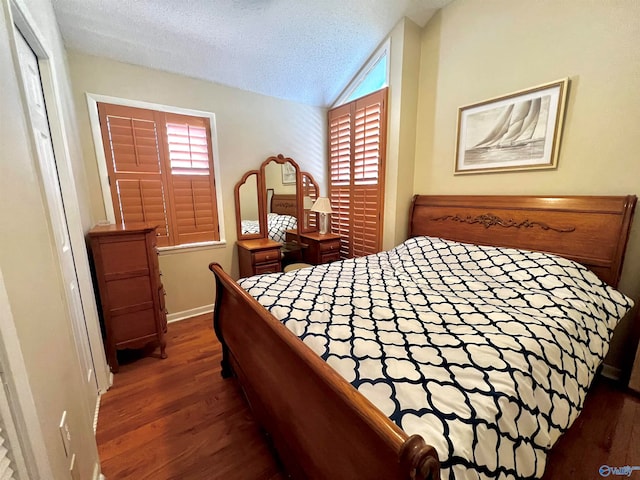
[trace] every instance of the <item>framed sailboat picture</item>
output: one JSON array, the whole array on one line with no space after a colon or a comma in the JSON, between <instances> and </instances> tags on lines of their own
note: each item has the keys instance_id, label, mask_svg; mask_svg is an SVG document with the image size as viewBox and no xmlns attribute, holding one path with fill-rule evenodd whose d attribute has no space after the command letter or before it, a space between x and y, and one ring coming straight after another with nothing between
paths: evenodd
<instances>
[{"instance_id":1,"label":"framed sailboat picture","mask_svg":"<svg viewBox=\"0 0 640 480\"><path fill-rule=\"evenodd\" d=\"M561 80L460 108L458 116L455 174L554 168L556 167L569 78Z\"/></svg>"}]
</instances>

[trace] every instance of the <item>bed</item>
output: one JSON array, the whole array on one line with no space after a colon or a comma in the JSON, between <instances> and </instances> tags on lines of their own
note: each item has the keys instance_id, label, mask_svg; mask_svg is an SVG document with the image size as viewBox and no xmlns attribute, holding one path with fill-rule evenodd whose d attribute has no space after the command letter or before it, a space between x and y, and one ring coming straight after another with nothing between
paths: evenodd
<instances>
[{"instance_id":1,"label":"bed","mask_svg":"<svg viewBox=\"0 0 640 480\"><path fill-rule=\"evenodd\" d=\"M607 342L616 320L632 303L606 286L617 287L636 197L416 196L412 202L408 242L374 260L368 259L348 261L289 274L276 274L243 280L243 285L272 309L273 314L243 289L216 264L210 266L216 277L217 292L213 326L223 346L222 375L236 375L259 423L268 434L284 467L295 478L421 479L459 476L471 472L476 478L497 473L503 478L538 478L543 472L545 451L570 424L579 411L590 382L607 348ZM355 388L337 359L345 359L331 350L323 361L313 343L304 343L276 317L287 318L273 298L279 282L292 285L311 275L331 275L330 268L340 269L328 283L349 290L337 281L343 276L362 279L375 270L365 262L388 263L408 281L408 288L420 287L422 279L411 275L423 269L401 263L408 250L438 252L436 263L442 267L442 250L458 266L445 268L460 270L460 260L450 252L459 248L464 259L494 252L493 247L507 248L507 256L525 262L523 275L527 275L527 262L555 262L551 268L576 269L582 282L599 287L607 298L599 306L586 308L598 319L603 308L613 315L605 326L594 325L576 336L588 337L580 351L572 342L566 344L582 367L573 369L578 381L568 380L571 392L563 393L550 374L547 387L552 403L565 402L567 406L546 414L538 404L546 401L533 389L535 399L503 396L504 405L496 401L500 417L513 414L535 440L538 448L521 466L505 452L472 468L450 455L456 445L441 446L466 435L455 431L460 423L449 423L447 417L461 414L447 410L456 400L455 380L427 377L441 375L435 370L425 370L409 380L422 385L432 407L443 399L452 399L439 406L439 415L444 415L440 431L415 428L419 434L408 435L397 423L409 431L404 421L386 417L401 402L411 404L411 397L380 402L380 390L386 388L384 381L355 382ZM449 352L426 355L462 369L466 364L458 358L461 349L468 353L470 346L448 345L454 338L465 338L462 330L444 338L438 330L423 336ZM499 445L487 424L474 425L470 446L472 458L478 448L497 452ZM508 328L533 327L539 323L534 310L544 310L539 302L520 308L521 326L506 324ZM538 340L538 350L517 348L537 369L543 364L540 351L555 348ZM345 291L338 291L337 300L327 299L331 317L339 318L348 304L338 301ZM564 258L546 256L520 259L520 252L513 249L551 252ZM408 300L405 293L405 310L412 310L426 298L414 291ZM403 316L381 310L370 312L378 323ZM463 396L459 402L474 412L473 418L483 418L474 409L481 408ZM527 286L527 279L519 278L523 296L540 294ZM376 357L352 346L355 359L370 359ZM476 385L488 385L494 392L502 390L499 378ZM516 436L510 439L514 450L530 447ZM500 273L489 269L484 284L490 284ZM546 374L523 378L521 383L539 382ZM400 409L404 417L419 408L419 404ZM538 428L542 417L552 419L550 428ZM458 310L448 313L453 322L464 315ZM586 267L563 265L565 257ZM396 365L385 364L393 379ZM431 302L446 310L452 307L441 302ZM291 301L308 300L296 293ZM516 409L509 409L509 402L520 402ZM481 292L482 281L470 289ZM321 285L322 281L312 278L308 283ZM298 315L291 324L306 320ZM391 291L398 291L399 285L391 284ZM555 370L571 369L564 364ZM499 434L509 439L508 430ZM352 324L354 331L362 325Z\"/></svg>"},{"instance_id":2,"label":"bed","mask_svg":"<svg viewBox=\"0 0 640 480\"><path fill-rule=\"evenodd\" d=\"M267 222L268 238L278 242L284 243L286 240L286 230L297 229L297 222L296 213L297 211L296 194L272 194L270 200L270 207L267 216ZM255 220L241 220L241 230L243 234L256 234L260 233L260 228L259 221Z\"/></svg>"}]
</instances>

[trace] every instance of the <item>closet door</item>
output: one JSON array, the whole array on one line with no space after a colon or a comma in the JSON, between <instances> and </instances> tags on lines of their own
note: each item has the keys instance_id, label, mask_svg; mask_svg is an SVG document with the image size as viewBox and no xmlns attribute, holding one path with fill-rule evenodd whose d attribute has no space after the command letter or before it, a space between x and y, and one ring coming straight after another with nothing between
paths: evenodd
<instances>
[{"instance_id":1,"label":"closet door","mask_svg":"<svg viewBox=\"0 0 640 480\"><path fill-rule=\"evenodd\" d=\"M71 244L70 233L52 140L42 84L38 58L20 32L16 28L15 35L21 70L27 96L30 124L35 142L35 151L40 169L40 173L48 208L51 229L57 250L66 296L67 305L79 361L82 369L79 373L82 377L86 395L88 400L85 413L89 419L93 419L96 405L99 397L98 385L85 314L79 285L75 255Z\"/></svg>"}]
</instances>

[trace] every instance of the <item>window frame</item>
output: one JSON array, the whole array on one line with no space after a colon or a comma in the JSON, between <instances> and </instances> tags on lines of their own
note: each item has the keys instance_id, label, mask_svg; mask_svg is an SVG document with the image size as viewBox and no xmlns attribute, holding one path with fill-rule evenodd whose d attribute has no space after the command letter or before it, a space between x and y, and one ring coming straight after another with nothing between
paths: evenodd
<instances>
[{"instance_id":1,"label":"window frame","mask_svg":"<svg viewBox=\"0 0 640 480\"><path fill-rule=\"evenodd\" d=\"M352 94L366 78L382 58L386 56L386 78L385 83L382 88L389 87L390 67L391 39L389 36L374 52L338 96L328 109L333 109L347 103L349 98ZM367 92L363 97L374 92ZM351 101L357 100L353 98Z\"/></svg>"},{"instance_id":2,"label":"window frame","mask_svg":"<svg viewBox=\"0 0 640 480\"><path fill-rule=\"evenodd\" d=\"M206 249L217 246L221 247L226 246L226 238L224 226L224 211L222 201L220 166L215 113L210 112L183 108L92 93L87 92L86 96L95 151L107 223L116 223L116 217L113 205L113 200L109 183L109 176L98 112L98 103L108 103L121 106L153 110L165 113L205 118L209 120L209 132L211 140L211 153L213 157L213 174L217 211L219 234L219 240L215 240L158 247L159 252L181 251L186 249L193 250Z\"/></svg>"}]
</instances>

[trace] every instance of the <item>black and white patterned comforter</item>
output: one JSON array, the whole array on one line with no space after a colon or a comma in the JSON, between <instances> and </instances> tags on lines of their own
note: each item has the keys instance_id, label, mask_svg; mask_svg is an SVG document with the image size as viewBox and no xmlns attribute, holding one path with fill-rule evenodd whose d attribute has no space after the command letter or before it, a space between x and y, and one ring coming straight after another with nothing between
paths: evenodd
<instances>
[{"instance_id":1,"label":"black and white patterned comforter","mask_svg":"<svg viewBox=\"0 0 640 480\"><path fill-rule=\"evenodd\" d=\"M257 220L241 220L241 230L243 234L256 234L260 233L260 228L259 221Z\"/></svg>"},{"instance_id":2,"label":"black and white patterned comforter","mask_svg":"<svg viewBox=\"0 0 640 480\"><path fill-rule=\"evenodd\" d=\"M442 479L541 478L548 450L577 417L591 381L606 352L614 326L633 304L629 299L603 283L587 269L568 260L546 254L463 244L420 236L379 254L281 274L263 275L242 280L239 284L408 434L420 434L437 449L442 463Z\"/></svg>"},{"instance_id":3,"label":"black and white patterned comforter","mask_svg":"<svg viewBox=\"0 0 640 480\"><path fill-rule=\"evenodd\" d=\"M291 229L295 229L297 226L297 220L295 216L270 213L267 215L268 229L268 235L272 240L283 243L285 242L286 230Z\"/></svg>"},{"instance_id":4,"label":"black and white patterned comforter","mask_svg":"<svg viewBox=\"0 0 640 480\"><path fill-rule=\"evenodd\" d=\"M289 215L283 215L272 213L267 214L268 232L268 237L273 240L278 242L285 243L286 230L291 229L295 229L297 225L297 221L296 217ZM247 234L260 233L260 228L258 220L242 220L241 225L242 233Z\"/></svg>"}]
</instances>

